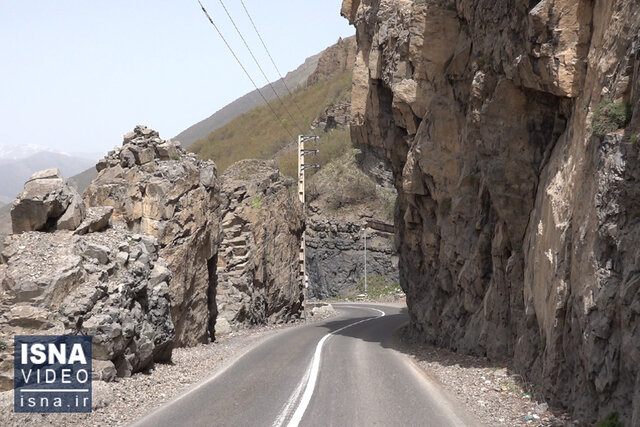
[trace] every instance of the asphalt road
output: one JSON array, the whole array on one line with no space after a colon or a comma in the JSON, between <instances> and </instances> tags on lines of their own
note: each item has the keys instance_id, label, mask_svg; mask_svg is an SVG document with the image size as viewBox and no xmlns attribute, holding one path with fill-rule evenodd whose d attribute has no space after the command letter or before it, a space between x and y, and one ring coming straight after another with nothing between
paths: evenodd
<instances>
[{"instance_id":1,"label":"asphalt road","mask_svg":"<svg viewBox=\"0 0 640 427\"><path fill-rule=\"evenodd\" d=\"M335 426L339 427L362 426L478 426L478 422L468 415L460 404L445 393L403 355L392 349L389 344L395 331L408 320L405 309L379 305L334 305L341 315L321 323L286 329L261 342L230 365L188 392L148 415L138 422L136 426L158 427L163 426Z\"/></svg>"}]
</instances>

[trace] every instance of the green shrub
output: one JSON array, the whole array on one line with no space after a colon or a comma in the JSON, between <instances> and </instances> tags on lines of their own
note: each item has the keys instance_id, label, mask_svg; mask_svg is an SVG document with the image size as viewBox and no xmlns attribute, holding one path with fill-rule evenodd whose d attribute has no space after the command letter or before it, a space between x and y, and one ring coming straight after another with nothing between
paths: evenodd
<instances>
[{"instance_id":1,"label":"green shrub","mask_svg":"<svg viewBox=\"0 0 640 427\"><path fill-rule=\"evenodd\" d=\"M603 136L608 133L612 132L625 126L631 118L631 109L629 104L623 103L615 103L609 100L602 100L598 105L594 111L592 121L593 133L598 136Z\"/></svg>"},{"instance_id":2,"label":"green shrub","mask_svg":"<svg viewBox=\"0 0 640 427\"><path fill-rule=\"evenodd\" d=\"M367 294L370 299L378 299L385 296L392 296L403 293L399 283L390 281L387 277L379 275L367 275ZM358 295L364 293L364 278L361 278L356 285L356 291Z\"/></svg>"},{"instance_id":3,"label":"green shrub","mask_svg":"<svg viewBox=\"0 0 640 427\"><path fill-rule=\"evenodd\" d=\"M329 206L334 210L347 206L355 204L364 203L376 198L376 185L370 178L363 174L358 174L354 176L346 176L346 172L344 175L343 185L327 198Z\"/></svg>"},{"instance_id":4,"label":"green shrub","mask_svg":"<svg viewBox=\"0 0 640 427\"><path fill-rule=\"evenodd\" d=\"M598 422L598 427L624 427L623 423L619 420L618 415L617 413L613 413L609 415L609 416L599 423Z\"/></svg>"},{"instance_id":5,"label":"green shrub","mask_svg":"<svg viewBox=\"0 0 640 427\"><path fill-rule=\"evenodd\" d=\"M477 56L474 60L474 64L476 69L484 71L486 71L490 69L492 65L492 58L490 55L486 54L482 54Z\"/></svg>"},{"instance_id":6,"label":"green shrub","mask_svg":"<svg viewBox=\"0 0 640 427\"><path fill-rule=\"evenodd\" d=\"M395 296L405 294L398 283L392 281L386 277L380 275L372 274L367 276L367 294L370 299L376 300L386 296ZM361 278L349 288L345 290L339 295L336 296L337 299L356 299L359 295L364 294L364 278Z\"/></svg>"},{"instance_id":7,"label":"green shrub","mask_svg":"<svg viewBox=\"0 0 640 427\"><path fill-rule=\"evenodd\" d=\"M6 342L5 342L2 340L0 340L0 351L2 351L6 350L7 346Z\"/></svg>"}]
</instances>

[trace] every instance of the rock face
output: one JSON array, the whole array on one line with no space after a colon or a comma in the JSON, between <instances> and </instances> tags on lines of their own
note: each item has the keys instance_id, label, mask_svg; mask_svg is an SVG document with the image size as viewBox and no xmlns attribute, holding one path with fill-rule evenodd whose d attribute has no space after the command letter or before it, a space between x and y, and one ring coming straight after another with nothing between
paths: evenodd
<instances>
[{"instance_id":1,"label":"rock face","mask_svg":"<svg viewBox=\"0 0 640 427\"><path fill-rule=\"evenodd\" d=\"M361 229L366 228L367 238L367 275L383 276L392 282L398 282L398 261L391 233L366 227L366 223L362 221L356 222L324 218L317 216L311 216L307 221L307 232L306 236L307 248L307 272L310 282L309 297L320 299L344 295L347 290L353 289L355 284L364 277L364 233Z\"/></svg>"},{"instance_id":2,"label":"rock face","mask_svg":"<svg viewBox=\"0 0 640 427\"><path fill-rule=\"evenodd\" d=\"M391 173L379 174L380 161L359 161L358 158L375 160L375 156L360 150L350 149L340 157L325 165L308 181L307 206L307 248L306 255L309 284L308 296L320 299L337 296L353 296L362 292L357 289L358 282L364 278L364 235L363 228L367 227L367 277L382 276L388 284L398 283L398 258L394 243L394 225L382 226L392 221L396 195L391 179L386 179Z\"/></svg>"},{"instance_id":3,"label":"rock face","mask_svg":"<svg viewBox=\"0 0 640 427\"><path fill-rule=\"evenodd\" d=\"M14 202L11 211L12 226L14 234L29 231L56 230L75 230L85 218L85 207L82 199L75 189L69 186L66 180L58 169L53 168L34 173L25 184L24 190Z\"/></svg>"},{"instance_id":4,"label":"rock face","mask_svg":"<svg viewBox=\"0 0 640 427\"><path fill-rule=\"evenodd\" d=\"M319 128L327 132L333 129L345 130L349 125L350 119L350 103L346 102L342 102L330 106L315 120L313 122L311 126L313 128Z\"/></svg>"},{"instance_id":5,"label":"rock face","mask_svg":"<svg viewBox=\"0 0 640 427\"><path fill-rule=\"evenodd\" d=\"M123 148L116 148L97 164L99 174L83 195L88 206L113 206L113 219L125 222L131 232L147 234L156 237L160 246L159 255L166 260L173 275L169 283L169 292L177 346L190 346L213 339L213 332L208 326L210 322L209 306L213 298L215 277L216 254L219 241L219 188L215 163L198 161L195 155L186 153L177 142L161 140L157 132L144 126L139 126L124 136Z\"/></svg>"},{"instance_id":6,"label":"rock face","mask_svg":"<svg viewBox=\"0 0 640 427\"><path fill-rule=\"evenodd\" d=\"M322 52L315 70L306 81L309 86L321 80L327 80L339 75L346 71L352 70L355 62L356 41L354 36L343 39L341 37L336 44Z\"/></svg>"},{"instance_id":7,"label":"rock face","mask_svg":"<svg viewBox=\"0 0 640 427\"><path fill-rule=\"evenodd\" d=\"M218 255L217 282L217 302L218 320L215 326L216 333L226 333L236 328L267 323L282 323L300 317L303 299L302 281L299 272L299 246L304 225L301 207L294 190L295 181L280 175L277 169L267 162L256 160L244 160L235 164L222 175L222 238Z\"/></svg>"},{"instance_id":8,"label":"rock face","mask_svg":"<svg viewBox=\"0 0 640 427\"><path fill-rule=\"evenodd\" d=\"M84 334L93 336L93 354L97 379L111 380L116 375L127 376L147 368L154 362L170 361L174 340L174 328L171 320L168 287L170 276L166 263L158 255L158 244L154 238L132 234L120 225L102 232L79 236L67 231L51 233L29 232L8 237L0 259L0 339L4 344L0 352L0 391L13 388L13 336L28 334Z\"/></svg>"},{"instance_id":9,"label":"rock face","mask_svg":"<svg viewBox=\"0 0 640 427\"><path fill-rule=\"evenodd\" d=\"M552 404L569 406L581 420L597 421L616 411L627 425L640 425L640 290L638 242L640 206L638 126L640 103L640 10L636 3L620 0L605 2L554 0L533 1L479 0L438 1L382 0L344 0L342 12L356 28L358 45L351 106L353 139L390 162L399 194L395 217L400 260L400 277L407 299L413 330L429 341L460 351L496 358L513 357L518 370L537 385ZM602 138L592 131L603 128L603 123L613 123ZM616 106L618 113L601 113L606 105Z\"/></svg>"}]
</instances>

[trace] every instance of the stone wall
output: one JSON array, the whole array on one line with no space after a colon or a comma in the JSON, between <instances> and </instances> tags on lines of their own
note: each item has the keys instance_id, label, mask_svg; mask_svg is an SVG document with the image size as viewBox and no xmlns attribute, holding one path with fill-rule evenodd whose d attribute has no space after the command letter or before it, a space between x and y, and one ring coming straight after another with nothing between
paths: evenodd
<instances>
[{"instance_id":1,"label":"stone wall","mask_svg":"<svg viewBox=\"0 0 640 427\"><path fill-rule=\"evenodd\" d=\"M530 1L484 0L344 0L342 12L357 29L357 49L351 109L353 140L390 162L399 194L395 218L400 260L400 281L406 293L412 329L425 340L460 351L499 359L513 357L518 371L537 385L540 392L550 403L569 407L580 420L596 421L616 411L628 425L640 424L640 352L638 254L640 175L637 138L640 95L640 10L634 2L615 0L604 2L557 0ZM617 122L600 137L592 132L608 121ZM619 107L618 117L601 113L608 103ZM624 118L625 105L633 115Z\"/></svg>"},{"instance_id":2,"label":"stone wall","mask_svg":"<svg viewBox=\"0 0 640 427\"><path fill-rule=\"evenodd\" d=\"M299 273L299 246L304 225L301 205L297 199L294 180L283 176L268 162L256 160L243 160L231 166L222 177L222 238L218 255L216 300L218 316L215 326L216 333L226 333L234 329L260 324L288 322L301 316L303 298L302 283Z\"/></svg>"},{"instance_id":3,"label":"stone wall","mask_svg":"<svg viewBox=\"0 0 640 427\"><path fill-rule=\"evenodd\" d=\"M364 278L364 232L361 230L366 229L367 237L367 276L382 276L392 283L398 283L398 260L393 242L393 234L368 227L365 221L352 222L348 220L329 219L312 215L307 221L307 232L306 236L307 246L307 272L310 284L309 297L320 299L345 295L353 292L357 283Z\"/></svg>"}]
</instances>

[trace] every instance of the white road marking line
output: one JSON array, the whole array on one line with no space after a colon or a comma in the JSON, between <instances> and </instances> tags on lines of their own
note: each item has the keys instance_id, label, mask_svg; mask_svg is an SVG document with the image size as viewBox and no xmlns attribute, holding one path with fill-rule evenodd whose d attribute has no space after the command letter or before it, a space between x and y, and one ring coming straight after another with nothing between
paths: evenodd
<instances>
[{"instance_id":1,"label":"white road marking line","mask_svg":"<svg viewBox=\"0 0 640 427\"><path fill-rule=\"evenodd\" d=\"M28 388L30 389L17 389L21 393L88 393L90 389L86 388L32 388L34 389Z\"/></svg>"},{"instance_id":2,"label":"white road marking line","mask_svg":"<svg viewBox=\"0 0 640 427\"><path fill-rule=\"evenodd\" d=\"M330 337L350 327L385 316L385 313L381 310L369 307L340 306L346 308L364 308L378 312L380 316L370 318L358 321L347 325L327 334L318 342L310 365L301 381L288 400L283 409L274 423L272 427L279 427L283 426L293 406L298 399L303 386L304 388L304 393L301 400L286 427L298 427L307 408L314 392L320 367L321 354L323 346Z\"/></svg>"},{"instance_id":3,"label":"white road marking line","mask_svg":"<svg viewBox=\"0 0 640 427\"><path fill-rule=\"evenodd\" d=\"M294 391L281 411L278 417L274 422L273 427L279 427L283 426L286 421L286 418L293 410L294 405L297 403L301 393L302 393L304 386L307 382L309 378L310 371L311 370L307 369L302 379Z\"/></svg>"}]
</instances>

